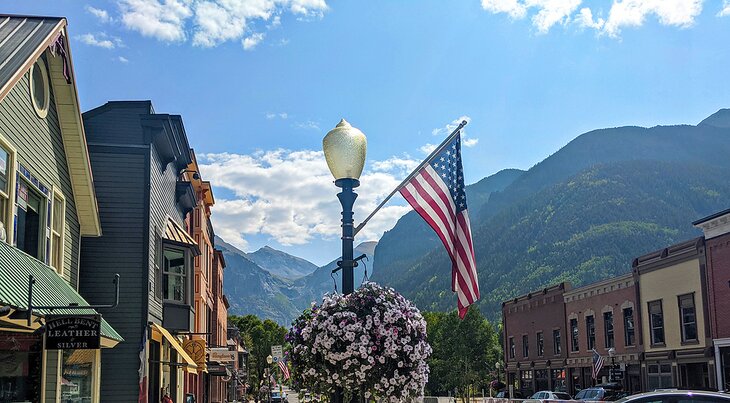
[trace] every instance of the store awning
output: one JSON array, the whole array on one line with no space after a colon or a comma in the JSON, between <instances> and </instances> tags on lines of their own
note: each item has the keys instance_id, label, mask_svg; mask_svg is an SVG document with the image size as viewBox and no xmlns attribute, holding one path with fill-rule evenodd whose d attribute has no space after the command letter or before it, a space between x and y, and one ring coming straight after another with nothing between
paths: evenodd
<instances>
[{"instance_id":1,"label":"store awning","mask_svg":"<svg viewBox=\"0 0 730 403\"><path fill-rule=\"evenodd\" d=\"M0 328L7 329L11 331L32 331L38 328L39 324L34 321L31 328L27 328L27 319L12 319L22 316L22 311L27 309L28 299L28 279L31 274L35 280L33 298L33 305L42 306L64 306L72 304L77 304L81 306L90 304L83 298L51 267L4 242L0 242L0 264L3 279L0 283L0 306L10 306L14 312L0 319ZM102 319L101 329L102 347L113 347L123 339L106 321ZM56 309L51 312L47 310L33 310L34 316L43 316L47 314L81 315L98 314L94 309ZM112 281L111 277L109 282L110 292L110 298L112 298Z\"/></svg>"},{"instance_id":2,"label":"store awning","mask_svg":"<svg viewBox=\"0 0 730 403\"><path fill-rule=\"evenodd\" d=\"M152 330L154 334L156 332L162 337L167 340L170 345L175 349L178 354L179 358L183 361L185 369L189 372L196 373L198 368L195 362L188 354L184 349L182 345L178 339L174 336L166 329L159 325L152 323Z\"/></svg>"},{"instance_id":3,"label":"store awning","mask_svg":"<svg viewBox=\"0 0 730 403\"><path fill-rule=\"evenodd\" d=\"M193 249L195 255L199 255L200 253L197 242L178 224L170 218L168 218L165 234L165 239L168 241L181 246L188 247Z\"/></svg>"}]
</instances>

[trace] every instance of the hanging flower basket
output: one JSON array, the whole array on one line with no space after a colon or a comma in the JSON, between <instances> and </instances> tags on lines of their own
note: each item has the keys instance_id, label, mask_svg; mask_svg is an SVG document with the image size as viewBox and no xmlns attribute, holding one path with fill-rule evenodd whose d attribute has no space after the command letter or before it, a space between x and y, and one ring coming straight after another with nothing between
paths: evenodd
<instances>
[{"instance_id":1,"label":"hanging flower basket","mask_svg":"<svg viewBox=\"0 0 730 403\"><path fill-rule=\"evenodd\" d=\"M374 283L365 283L362 287L347 296L337 295L327 295L320 306L314 305L295 320L287 337L292 346L291 360L293 372L293 379L297 386L314 392L331 394L338 388L342 388L346 398L362 395L366 398L387 399L393 402L411 401L423 395L423 390L428 378L429 369L426 360L432 351L426 339L426 323L419 311L412 303L390 288L382 287Z\"/></svg>"}]
</instances>

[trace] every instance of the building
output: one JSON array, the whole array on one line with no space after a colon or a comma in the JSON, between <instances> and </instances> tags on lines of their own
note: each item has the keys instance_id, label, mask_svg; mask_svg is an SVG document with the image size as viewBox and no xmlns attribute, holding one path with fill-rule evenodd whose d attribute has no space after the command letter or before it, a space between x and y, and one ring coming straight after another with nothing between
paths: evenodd
<instances>
[{"instance_id":1,"label":"building","mask_svg":"<svg viewBox=\"0 0 730 403\"><path fill-rule=\"evenodd\" d=\"M643 382L647 390L671 387L699 389L716 387L715 362L712 352L712 340L707 313L709 309L705 279L707 275L704 238L697 238L635 258L632 265L634 278L638 285L638 304L642 327L640 343L644 346L644 358L641 365Z\"/></svg>"},{"instance_id":2,"label":"building","mask_svg":"<svg viewBox=\"0 0 730 403\"><path fill-rule=\"evenodd\" d=\"M730 210L725 210L701 219L692 224L704 231L707 266L707 292L709 303L709 319L714 348L714 358L716 366L716 382L720 390L730 390Z\"/></svg>"},{"instance_id":3,"label":"building","mask_svg":"<svg viewBox=\"0 0 730 403\"><path fill-rule=\"evenodd\" d=\"M97 303L108 299L108 293L99 285L113 273L122 273L120 308L105 316L125 339L118 347L102 355L102 366L115 369L102 373L101 386L107 402L159 401L166 393L176 402L184 402L184 374L205 370L205 347L187 340L194 327L193 261L201 252L185 226L188 215L196 206L196 191L183 174L193 160L181 116L156 113L150 101L120 101L107 103L82 114L87 136L101 223L104 229L104 236L82 243L80 289L90 302Z\"/></svg>"},{"instance_id":4,"label":"building","mask_svg":"<svg viewBox=\"0 0 730 403\"><path fill-rule=\"evenodd\" d=\"M567 352L568 350L567 367L568 391L574 396L578 390L600 383L615 382L623 384L624 390L635 392L641 391L640 376L640 358L642 350L636 318L636 289L633 275L629 274L587 285L567 291L563 294L565 305ZM599 374L598 379L594 380L592 375L593 359L593 349L606 358L606 364ZM612 377L610 369L614 369Z\"/></svg>"},{"instance_id":5,"label":"building","mask_svg":"<svg viewBox=\"0 0 730 403\"><path fill-rule=\"evenodd\" d=\"M0 15L0 274L0 401L56 402L61 400L100 402L101 351L96 344L108 351L123 339L105 320L99 321L94 309L75 309L71 304L83 307L90 304L78 294L80 245L102 234L84 129L82 124L73 65L68 41L67 22L62 18L9 16ZM61 320L85 320L96 341L51 343L52 331L58 323L52 320L50 313L63 316ZM100 304L113 304L114 272L99 279L97 286L106 293ZM35 292L29 300L31 275ZM68 307L51 311L48 307ZM103 310L104 317L114 310ZM76 347L57 349L59 345Z\"/></svg>"},{"instance_id":6,"label":"building","mask_svg":"<svg viewBox=\"0 0 730 403\"><path fill-rule=\"evenodd\" d=\"M227 326L228 328L228 310L230 306L228 300L223 291L223 272L225 268L225 260L222 251L214 248L213 253L212 298L214 302L213 316L214 326L210 329L212 338L211 343L220 348L229 348ZM237 359L227 362L220 362L217 364L227 366L223 376L218 376L213 384L213 389L211 393L212 402L223 402L227 400L228 392L230 388L229 384L235 384L236 380L233 375L236 371L235 362ZM238 352L234 357L238 357Z\"/></svg>"},{"instance_id":7,"label":"building","mask_svg":"<svg viewBox=\"0 0 730 403\"><path fill-rule=\"evenodd\" d=\"M546 390L567 390L566 375L566 341L564 299L564 293L570 289L569 283L563 283L524 295L502 303L504 342L504 353L507 384L512 386L528 397L537 391Z\"/></svg>"},{"instance_id":8,"label":"building","mask_svg":"<svg viewBox=\"0 0 730 403\"><path fill-rule=\"evenodd\" d=\"M237 359L231 364L232 380L229 384L228 395L228 401L231 402L242 400L250 386L248 383L248 360L249 352L238 327L228 322L227 329L227 342L230 350L236 351L237 355Z\"/></svg>"}]
</instances>

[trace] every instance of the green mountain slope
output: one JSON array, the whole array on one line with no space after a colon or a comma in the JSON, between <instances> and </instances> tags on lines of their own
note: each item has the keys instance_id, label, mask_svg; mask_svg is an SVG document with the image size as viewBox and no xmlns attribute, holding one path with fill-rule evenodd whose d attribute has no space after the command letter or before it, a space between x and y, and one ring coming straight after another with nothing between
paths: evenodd
<instances>
[{"instance_id":1,"label":"green mountain slope","mask_svg":"<svg viewBox=\"0 0 730 403\"><path fill-rule=\"evenodd\" d=\"M292 279L303 277L315 271L318 267L314 264L304 259L290 255L284 252L275 249L268 246L265 246L254 252L246 254L246 257L264 269L275 275L283 278Z\"/></svg>"}]
</instances>

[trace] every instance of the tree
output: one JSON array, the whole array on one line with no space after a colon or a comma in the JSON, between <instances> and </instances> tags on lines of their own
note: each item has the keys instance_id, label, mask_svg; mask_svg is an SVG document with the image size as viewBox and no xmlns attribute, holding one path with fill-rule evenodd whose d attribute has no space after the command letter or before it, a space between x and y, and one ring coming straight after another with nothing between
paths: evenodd
<instances>
[{"instance_id":1,"label":"tree","mask_svg":"<svg viewBox=\"0 0 730 403\"><path fill-rule=\"evenodd\" d=\"M431 372L427 386L427 393L434 395L444 395L451 391L456 390L458 395L468 400L469 391L477 391L488 387L495 363L501 359L501 349L497 334L492 326L475 306L471 306L463 320L459 319L456 311L448 312L430 312L423 314L427 322L428 339L433 351L429 364Z\"/></svg>"},{"instance_id":2,"label":"tree","mask_svg":"<svg viewBox=\"0 0 730 403\"><path fill-rule=\"evenodd\" d=\"M271 345L284 345L287 329L279 325L275 322L269 319L262 321L255 315L250 314L242 316L229 316L229 321L239 329L247 343L250 341L251 345L247 345L249 352L249 376L253 382L252 386L256 388L264 378L264 372L268 365L266 358L271 354Z\"/></svg>"}]
</instances>

